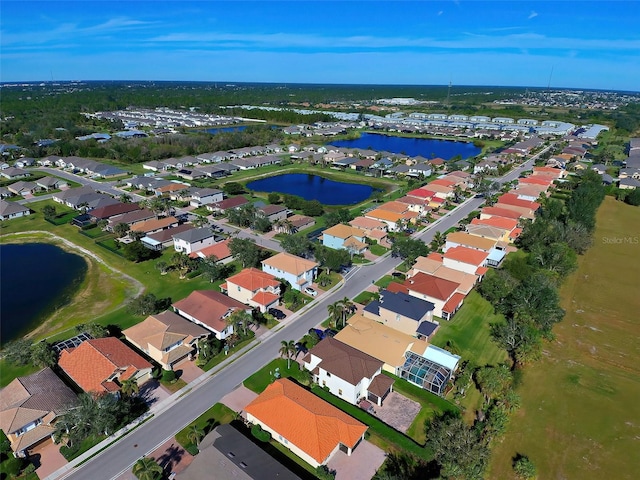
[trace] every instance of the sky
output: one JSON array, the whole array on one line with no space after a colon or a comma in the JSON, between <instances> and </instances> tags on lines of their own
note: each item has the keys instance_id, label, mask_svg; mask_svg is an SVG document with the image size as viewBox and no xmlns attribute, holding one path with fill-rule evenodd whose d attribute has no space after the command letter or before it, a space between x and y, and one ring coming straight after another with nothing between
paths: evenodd
<instances>
[{"instance_id":1,"label":"sky","mask_svg":"<svg viewBox=\"0 0 640 480\"><path fill-rule=\"evenodd\" d=\"M489 85L621 90L640 91L640 2L611 0L593 1L475 1L471 0L359 1L320 0L312 1L153 1L113 0L106 2L89 0L67 1L1 0L0 5L0 82L87 80L162 80L185 81L364 84Z\"/></svg>"}]
</instances>

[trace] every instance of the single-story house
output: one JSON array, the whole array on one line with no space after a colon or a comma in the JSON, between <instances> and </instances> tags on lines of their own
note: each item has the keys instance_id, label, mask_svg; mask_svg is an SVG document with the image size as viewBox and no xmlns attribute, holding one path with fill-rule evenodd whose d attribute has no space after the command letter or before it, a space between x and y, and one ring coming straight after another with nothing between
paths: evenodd
<instances>
[{"instance_id":1,"label":"single-story house","mask_svg":"<svg viewBox=\"0 0 640 480\"><path fill-rule=\"evenodd\" d=\"M235 310L242 310L250 313L251 309L242 303L219 292L211 290L198 290L193 292L187 297L173 304L174 310L180 315L197 324L206 328L214 333L219 340L223 340L234 333L234 326L227 324L226 320Z\"/></svg>"},{"instance_id":2,"label":"single-story house","mask_svg":"<svg viewBox=\"0 0 640 480\"><path fill-rule=\"evenodd\" d=\"M18 181L13 183L8 186L8 190L14 194L23 196L32 194L36 192L40 189L35 182L25 181Z\"/></svg>"},{"instance_id":3,"label":"single-story house","mask_svg":"<svg viewBox=\"0 0 640 480\"><path fill-rule=\"evenodd\" d=\"M16 378L5 387L0 390L0 428L6 435L10 443L11 449L16 457L25 457L29 449L40 442L49 438L53 435L57 418L77 405L77 396L49 367L30 375Z\"/></svg>"},{"instance_id":4,"label":"single-story house","mask_svg":"<svg viewBox=\"0 0 640 480\"><path fill-rule=\"evenodd\" d=\"M107 206L94 209L88 212L93 222L97 222L101 220L107 220L110 218L115 216L140 210L139 204L133 203L127 203L119 202L112 205Z\"/></svg>"},{"instance_id":5,"label":"single-story house","mask_svg":"<svg viewBox=\"0 0 640 480\"><path fill-rule=\"evenodd\" d=\"M350 455L363 438L368 427L288 379L281 378L272 383L245 408L248 421L258 425L270 433L273 438L315 468L326 463L339 449Z\"/></svg>"},{"instance_id":6,"label":"single-story house","mask_svg":"<svg viewBox=\"0 0 640 480\"><path fill-rule=\"evenodd\" d=\"M60 354L58 364L63 371L84 391L88 393L118 392L123 381L133 379L140 385L151 378L152 365L145 359L115 337L106 337L83 341L79 346L63 350Z\"/></svg>"},{"instance_id":7,"label":"single-story house","mask_svg":"<svg viewBox=\"0 0 640 480\"><path fill-rule=\"evenodd\" d=\"M245 436L237 430L230 424L223 424L218 426L205 436L198 445L201 454L194 457L186 469L179 473L175 479L180 480L199 480L210 477L214 471L216 480L260 480L267 479L290 480L302 480Z\"/></svg>"},{"instance_id":8,"label":"single-story house","mask_svg":"<svg viewBox=\"0 0 640 480\"><path fill-rule=\"evenodd\" d=\"M227 210L232 209L236 209L250 202L243 196L237 196L235 197L228 198L219 202L215 202L211 204L206 205L207 210L216 213L224 214Z\"/></svg>"},{"instance_id":9,"label":"single-story house","mask_svg":"<svg viewBox=\"0 0 640 480\"><path fill-rule=\"evenodd\" d=\"M258 213L262 215L266 218L273 223L277 222L281 220L285 220L289 211L285 206L277 205L266 205L257 209Z\"/></svg>"},{"instance_id":10,"label":"single-story house","mask_svg":"<svg viewBox=\"0 0 640 480\"><path fill-rule=\"evenodd\" d=\"M272 275L276 278L281 278L288 282L293 289L300 291L311 285L318 274L319 264L313 261L302 258L285 252L281 252L261 262L262 266L262 270Z\"/></svg>"},{"instance_id":11,"label":"single-story house","mask_svg":"<svg viewBox=\"0 0 640 480\"><path fill-rule=\"evenodd\" d=\"M189 256L192 258L199 258L203 259L213 257L215 257L219 263L224 264L231 262L233 258L232 254L229 248L230 239L225 239L225 240L204 248L195 252L192 252Z\"/></svg>"},{"instance_id":12,"label":"single-story house","mask_svg":"<svg viewBox=\"0 0 640 480\"><path fill-rule=\"evenodd\" d=\"M175 217L171 216L169 217L159 218L155 218L148 220L136 223L130 226L130 230L134 232L141 232L147 235L153 233L161 231L170 228L175 227L179 225L179 221Z\"/></svg>"},{"instance_id":13,"label":"single-story house","mask_svg":"<svg viewBox=\"0 0 640 480\"><path fill-rule=\"evenodd\" d=\"M37 185L44 190L57 189L64 188L68 186L66 181L58 178L47 176L36 180Z\"/></svg>"},{"instance_id":14,"label":"single-story house","mask_svg":"<svg viewBox=\"0 0 640 480\"><path fill-rule=\"evenodd\" d=\"M0 220L7 220L21 217L26 216L32 214L29 208L20 204L2 199L0 202Z\"/></svg>"},{"instance_id":15,"label":"single-story house","mask_svg":"<svg viewBox=\"0 0 640 480\"><path fill-rule=\"evenodd\" d=\"M0 170L0 176L10 180L15 180L31 176L31 173L27 171L20 168L12 167Z\"/></svg>"},{"instance_id":16,"label":"single-story house","mask_svg":"<svg viewBox=\"0 0 640 480\"><path fill-rule=\"evenodd\" d=\"M274 230L279 233L292 233L309 228L315 225L315 218L299 214L295 214L290 216L285 219L287 223L283 224L276 223L274 226Z\"/></svg>"},{"instance_id":17,"label":"single-story house","mask_svg":"<svg viewBox=\"0 0 640 480\"><path fill-rule=\"evenodd\" d=\"M245 268L237 274L230 277L220 286L221 290L229 296L234 299L258 309L263 313L267 312L269 308L276 307L279 303L281 290L280 289L281 283L272 275L255 268Z\"/></svg>"},{"instance_id":18,"label":"single-story house","mask_svg":"<svg viewBox=\"0 0 640 480\"><path fill-rule=\"evenodd\" d=\"M171 311L167 311L149 316L144 321L122 331L126 340L157 362L166 370L172 370L175 364L195 353L198 340L209 336L211 332L205 328L186 319Z\"/></svg>"},{"instance_id":19,"label":"single-story house","mask_svg":"<svg viewBox=\"0 0 640 480\"><path fill-rule=\"evenodd\" d=\"M108 220L107 230L112 231L115 226L122 223L131 226L146 221L157 218L156 217L155 213L148 209L142 209L129 212L111 217Z\"/></svg>"},{"instance_id":20,"label":"single-story house","mask_svg":"<svg viewBox=\"0 0 640 480\"><path fill-rule=\"evenodd\" d=\"M334 395L356 406L363 399L369 400L380 406L388 393L392 391L393 379L384 375L376 381L382 370L383 362L334 338L326 337L311 349L303 360L305 369L312 373L315 383L327 388ZM383 386L382 390L375 387Z\"/></svg>"}]
</instances>

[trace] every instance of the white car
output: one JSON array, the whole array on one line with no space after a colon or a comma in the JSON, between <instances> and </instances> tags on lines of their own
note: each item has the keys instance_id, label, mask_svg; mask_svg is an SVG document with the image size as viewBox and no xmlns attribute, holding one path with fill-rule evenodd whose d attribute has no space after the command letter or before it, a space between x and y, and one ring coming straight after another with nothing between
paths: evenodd
<instances>
[{"instance_id":1,"label":"white car","mask_svg":"<svg viewBox=\"0 0 640 480\"><path fill-rule=\"evenodd\" d=\"M313 297L317 296L317 291L310 287L306 287L303 292Z\"/></svg>"}]
</instances>

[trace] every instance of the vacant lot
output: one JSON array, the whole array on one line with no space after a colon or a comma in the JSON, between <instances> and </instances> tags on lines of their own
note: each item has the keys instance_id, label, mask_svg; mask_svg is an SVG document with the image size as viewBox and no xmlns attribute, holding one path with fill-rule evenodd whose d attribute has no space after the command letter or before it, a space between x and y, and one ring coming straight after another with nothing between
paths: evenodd
<instances>
[{"instance_id":1,"label":"vacant lot","mask_svg":"<svg viewBox=\"0 0 640 480\"><path fill-rule=\"evenodd\" d=\"M565 320L554 329L556 341L546 345L544 359L525 370L523 383L520 389L523 407L513 418L503 442L495 447L487 478L513 478L510 459L518 453L526 454L537 466L540 479L636 479L640 447L640 370L640 291L638 287L640 276L640 208L629 206L607 197L599 211L597 227L592 248L580 259L579 270L569 278L561 290L563 305L567 312Z\"/></svg>"}]
</instances>

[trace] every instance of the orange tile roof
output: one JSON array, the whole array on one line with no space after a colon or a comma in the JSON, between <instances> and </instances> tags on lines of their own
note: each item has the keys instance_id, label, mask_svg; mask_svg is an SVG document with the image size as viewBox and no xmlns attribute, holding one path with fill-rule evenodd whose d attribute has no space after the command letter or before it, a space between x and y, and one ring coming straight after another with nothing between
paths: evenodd
<instances>
[{"instance_id":1,"label":"orange tile roof","mask_svg":"<svg viewBox=\"0 0 640 480\"><path fill-rule=\"evenodd\" d=\"M456 293L443 305L442 311L450 314L455 312L460 306L462 304L465 297L462 293Z\"/></svg>"},{"instance_id":2,"label":"orange tile roof","mask_svg":"<svg viewBox=\"0 0 640 480\"><path fill-rule=\"evenodd\" d=\"M401 214L407 211L408 207L406 203L404 203L396 201L391 201L389 202L383 203L379 208L383 210L385 210Z\"/></svg>"},{"instance_id":3,"label":"orange tile roof","mask_svg":"<svg viewBox=\"0 0 640 480\"><path fill-rule=\"evenodd\" d=\"M486 267L478 267L476 270L475 274L479 276L486 274L489 269Z\"/></svg>"},{"instance_id":4,"label":"orange tile roof","mask_svg":"<svg viewBox=\"0 0 640 480\"><path fill-rule=\"evenodd\" d=\"M506 204L528 208L535 211L540 208L540 204L536 202L522 199L519 199L517 195L513 193L507 193L498 197L497 204Z\"/></svg>"},{"instance_id":5,"label":"orange tile roof","mask_svg":"<svg viewBox=\"0 0 640 480\"><path fill-rule=\"evenodd\" d=\"M227 284L231 283L244 289L254 292L263 289L268 289L269 287L276 288L280 286L280 282L272 275L256 268L246 268L235 275L226 279Z\"/></svg>"},{"instance_id":6,"label":"orange tile roof","mask_svg":"<svg viewBox=\"0 0 640 480\"><path fill-rule=\"evenodd\" d=\"M462 246L456 246L458 247L449 248L444 254L444 258L453 260L477 266L482 266L489 254L485 251L469 248Z\"/></svg>"},{"instance_id":7,"label":"orange tile roof","mask_svg":"<svg viewBox=\"0 0 640 480\"><path fill-rule=\"evenodd\" d=\"M430 198L434 196L436 192L422 188L418 188L408 192L407 195L408 196L419 198Z\"/></svg>"},{"instance_id":8,"label":"orange tile roof","mask_svg":"<svg viewBox=\"0 0 640 480\"><path fill-rule=\"evenodd\" d=\"M275 302L279 301L279 296L275 294L270 292L260 291L253 296L251 300L257 304L261 305L266 307L271 305Z\"/></svg>"},{"instance_id":9,"label":"orange tile roof","mask_svg":"<svg viewBox=\"0 0 640 480\"><path fill-rule=\"evenodd\" d=\"M251 310L246 305L219 292L211 290L199 290L191 293L188 297L173 304L173 307L196 319L200 322L216 332L223 332L226 328L225 315L236 310Z\"/></svg>"},{"instance_id":10,"label":"orange tile roof","mask_svg":"<svg viewBox=\"0 0 640 480\"><path fill-rule=\"evenodd\" d=\"M451 232L446 237L447 241L472 248L486 251L487 252L496 246L497 241L469 234L465 232Z\"/></svg>"},{"instance_id":11,"label":"orange tile roof","mask_svg":"<svg viewBox=\"0 0 640 480\"><path fill-rule=\"evenodd\" d=\"M448 300L456 291L460 285L457 283L420 272L406 280L403 285L408 289L428 296L429 297L440 300Z\"/></svg>"},{"instance_id":12,"label":"orange tile roof","mask_svg":"<svg viewBox=\"0 0 640 480\"><path fill-rule=\"evenodd\" d=\"M267 265L272 267L297 276L309 271L319 266L316 262L299 257L285 252L281 252L261 262L263 265Z\"/></svg>"},{"instance_id":13,"label":"orange tile roof","mask_svg":"<svg viewBox=\"0 0 640 480\"><path fill-rule=\"evenodd\" d=\"M439 185L440 184L435 184L432 182L426 185L425 188L436 193L443 193L447 194L452 192L453 188L449 186Z\"/></svg>"},{"instance_id":14,"label":"orange tile roof","mask_svg":"<svg viewBox=\"0 0 640 480\"><path fill-rule=\"evenodd\" d=\"M169 184L158 188L155 190L163 193L180 191L188 188L190 187L186 184L174 182L173 182Z\"/></svg>"},{"instance_id":15,"label":"orange tile roof","mask_svg":"<svg viewBox=\"0 0 640 480\"><path fill-rule=\"evenodd\" d=\"M223 241L215 244L204 248L196 252L192 252L189 256L192 258L206 258L211 256L215 256L219 260L223 260L228 258L232 256L229 246L230 239L226 239Z\"/></svg>"},{"instance_id":16,"label":"orange tile roof","mask_svg":"<svg viewBox=\"0 0 640 480\"><path fill-rule=\"evenodd\" d=\"M361 238L365 236L365 231L359 228L349 225L341 224L337 224L324 230L322 234L327 234L334 237L342 239L346 239L350 237L361 237Z\"/></svg>"},{"instance_id":17,"label":"orange tile roof","mask_svg":"<svg viewBox=\"0 0 640 480\"><path fill-rule=\"evenodd\" d=\"M500 207L485 207L481 209L481 213L488 215L507 218L514 219L518 219L522 216L519 213L509 209Z\"/></svg>"},{"instance_id":18,"label":"orange tile roof","mask_svg":"<svg viewBox=\"0 0 640 480\"><path fill-rule=\"evenodd\" d=\"M368 429L365 425L291 381L287 379L278 379L267 387L264 391L245 408L245 412L263 423L320 463L324 464L327 458L340 443L353 448Z\"/></svg>"},{"instance_id":19,"label":"orange tile roof","mask_svg":"<svg viewBox=\"0 0 640 480\"><path fill-rule=\"evenodd\" d=\"M368 230L378 229L386 231L387 225L386 223L378 221L374 219L367 218L362 216L358 216L348 223L352 226L363 229Z\"/></svg>"},{"instance_id":20,"label":"orange tile roof","mask_svg":"<svg viewBox=\"0 0 640 480\"><path fill-rule=\"evenodd\" d=\"M113 381L107 381L114 373L121 371L120 375L125 375L123 380L130 377L139 370L153 367L150 363L114 336L83 341L77 348L63 350L60 355L58 364L72 380L86 392L100 392L117 390L118 386Z\"/></svg>"},{"instance_id":21,"label":"orange tile roof","mask_svg":"<svg viewBox=\"0 0 640 480\"><path fill-rule=\"evenodd\" d=\"M447 187L451 187L457 184L455 183L458 183L454 181L446 178L440 178L442 179L437 179L430 182L429 183L428 185L438 185Z\"/></svg>"}]
</instances>

